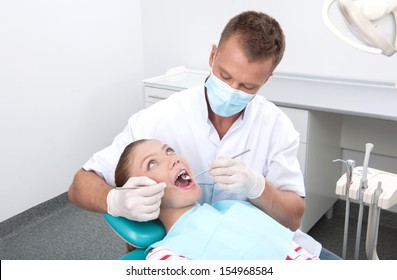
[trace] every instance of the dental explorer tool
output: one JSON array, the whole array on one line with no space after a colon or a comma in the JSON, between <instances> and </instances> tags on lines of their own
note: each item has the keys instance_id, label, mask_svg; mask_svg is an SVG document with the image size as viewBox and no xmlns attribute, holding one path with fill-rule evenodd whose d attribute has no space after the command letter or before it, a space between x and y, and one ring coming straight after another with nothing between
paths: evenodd
<instances>
[{"instance_id":1,"label":"dental explorer tool","mask_svg":"<svg viewBox=\"0 0 397 280\"><path fill-rule=\"evenodd\" d=\"M345 163L346 167L346 181L345 196L346 202L345 213L344 234L343 240L343 244L342 259L346 259L347 246L348 238L349 216L350 210L350 203L349 192L352 181L353 170L355 166L355 161L350 159L345 161L340 159L338 159L333 161L333 162L340 161Z\"/></svg>"},{"instance_id":2,"label":"dental explorer tool","mask_svg":"<svg viewBox=\"0 0 397 280\"><path fill-rule=\"evenodd\" d=\"M140 186L128 187L117 187L114 189L119 190L126 190L137 189L149 186L147 185L138 185ZM170 186L166 185L165 188L176 188L176 186Z\"/></svg>"},{"instance_id":3,"label":"dental explorer tool","mask_svg":"<svg viewBox=\"0 0 397 280\"><path fill-rule=\"evenodd\" d=\"M137 186L135 187L126 187L124 188L120 187L116 187L117 190L122 190L137 189L145 186ZM241 152L230 158L234 159L250 151L250 149L248 149ZM208 169L201 172L192 177L192 179L197 177L198 176L210 171L212 169ZM168 185L165 187L172 187L177 188L174 186L168 186Z\"/></svg>"},{"instance_id":4,"label":"dental explorer tool","mask_svg":"<svg viewBox=\"0 0 397 280\"><path fill-rule=\"evenodd\" d=\"M233 159L234 159L250 151L250 149L246 149L248 150L245 150L239 153L232 157L230 158ZM205 170L201 172L200 172L193 176L193 178L195 178L200 175L201 175L210 171L212 169L208 169L206 170Z\"/></svg>"},{"instance_id":5,"label":"dental explorer tool","mask_svg":"<svg viewBox=\"0 0 397 280\"><path fill-rule=\"evenodd\" d=\"M363 167L362 176L360 181L359 198L359 209L357 226L356 239L354 258L356 260L358 260L359 256L360 243L363 215L364 205L363 198L364 192L367 188L368 187L367 183L367 176L368 166L370 154L372 150L374 145L371 143L367 143L366 146Z\"/></svg>"}]
</instances>

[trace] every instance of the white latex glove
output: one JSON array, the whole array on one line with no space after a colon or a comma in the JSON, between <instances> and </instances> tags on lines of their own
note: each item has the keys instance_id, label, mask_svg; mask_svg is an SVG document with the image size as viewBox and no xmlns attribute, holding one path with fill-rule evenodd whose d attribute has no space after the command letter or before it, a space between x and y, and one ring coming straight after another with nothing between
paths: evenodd
<instances>
[{"instance_id":1,"label":"white latex glove","mask_svg":"<svg viewBox=\"0 0 397 280\"><path fill-rule=\"evenodd\" d=\"M113 189L109 192L107 197L108 213L114 216L121 216L131 220L140 221L147 221L155 219L159 216L161 199L164 194L165 183L157 183L149 178L147 177L131 177L122 188L115 189ZM129 189L121 190L124 188L137 188L135 189Z\"/></svg>"},{"instance_id":2,"label":"white latex glove","mask_svg":"<svg viewBox=\"0 0 397 280\"><path fill-rule=\"evenodd\" d=\"M209 166L212 169L208 172L212 175L219 186L232 192L244 195L248 198L253 199L259 197L263 193L265 186L265 177L261 174L248 168L245 163L240 160L221 157L211 162Z\"/></svg>"}]
</instances>

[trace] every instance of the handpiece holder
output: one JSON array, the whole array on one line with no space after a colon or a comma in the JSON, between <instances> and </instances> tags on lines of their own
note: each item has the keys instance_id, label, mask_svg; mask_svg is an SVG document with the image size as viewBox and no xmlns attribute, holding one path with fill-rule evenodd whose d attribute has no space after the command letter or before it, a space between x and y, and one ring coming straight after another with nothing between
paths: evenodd
<instances>
[{"instance_id":1,"label":"handpiece holder","mask_svg":"<svg viewBox=\"0 0 397 280\"><path fill-rule=\"evenodd\" d=\"M373 204L375 201L375 192L378 186L378 182L382 182L382 192L379 196L377 204L380 208L384 209L388 209L394 206L397 202L397 174L391 173L376 169L372 168L367 168L367 188L363 192L363 202L366 204ZM361 180L363 172L363 166L354 167L352 174L352 181L349 187L348 194L350 199L358 201L361 185ZM346 176L345 174L336 182L336 194L343 196L347 193L346 186Z\"/></svg>"},{"instance_id":2,"label":"handpiece holder","mask_svg":"<svg viewBox=\"0 0 397 280\"><path fill-rule=\"evenodd\" d=\"M354 167L351 160L346 161L340 160L334 160L345 162L347 166L346 174L341 177L336 184L336 195L346 196L346 209L343 251L343 259L346 255L349 208L349 203L350 199L355 200L359 203L359 209L356 236L356 240L354 258L356 261L359 257L361 232L364 204L369 204L369 210L366 243L366 251L368 259L378 259L376 248L378 232L380 209L388 209L397 204L397 174L390 173L368 167L370 154L373 148L373 144L367 142L364 159L363 166ZM352 172L348 167L353 167Z\"/></svg>"}]
</instances>

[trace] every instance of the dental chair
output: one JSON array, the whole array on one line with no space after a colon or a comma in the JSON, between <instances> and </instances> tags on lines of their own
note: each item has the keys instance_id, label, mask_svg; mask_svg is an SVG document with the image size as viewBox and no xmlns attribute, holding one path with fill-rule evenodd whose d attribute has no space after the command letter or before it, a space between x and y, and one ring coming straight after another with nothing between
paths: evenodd
<instances>
[{"instance_id":1,"label":"dental chair","mask_svg":"<svg viewBox=\"0 0 397 280\"><path fill-rule=\"evenodd\" d=\"M123 217L115 217L109 214L104 214L104 218L112 229L126 242L136 248L136 249L129 253L121 257L120 260L145 260L146 256L145 250L152 244L164 238L166 234L165 230L162 224L158 220L154 220L146 222L140 222L129 220Z\"/></svg>"}]
</instances>

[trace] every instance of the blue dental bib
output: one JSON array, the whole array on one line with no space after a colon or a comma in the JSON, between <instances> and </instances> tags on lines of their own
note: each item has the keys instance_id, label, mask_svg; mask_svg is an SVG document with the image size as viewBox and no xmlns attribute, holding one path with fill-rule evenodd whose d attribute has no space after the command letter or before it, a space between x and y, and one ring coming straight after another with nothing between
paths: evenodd
<instances>
[{"instance_id":1,"label":"blue dental bib","mask_svg":"<svg viewBox=\"0 0 397 280\"><path fill-rule=\"evenodd\" d=\"M151 245L147 250L162 246L189 259L201 260L285 260L294 234L294 233L248 202L227 200L218 202L212 205L205 204L196 206L181 216L178 220L172 227L164 239Z\"/></svg>"}]
</instances>

